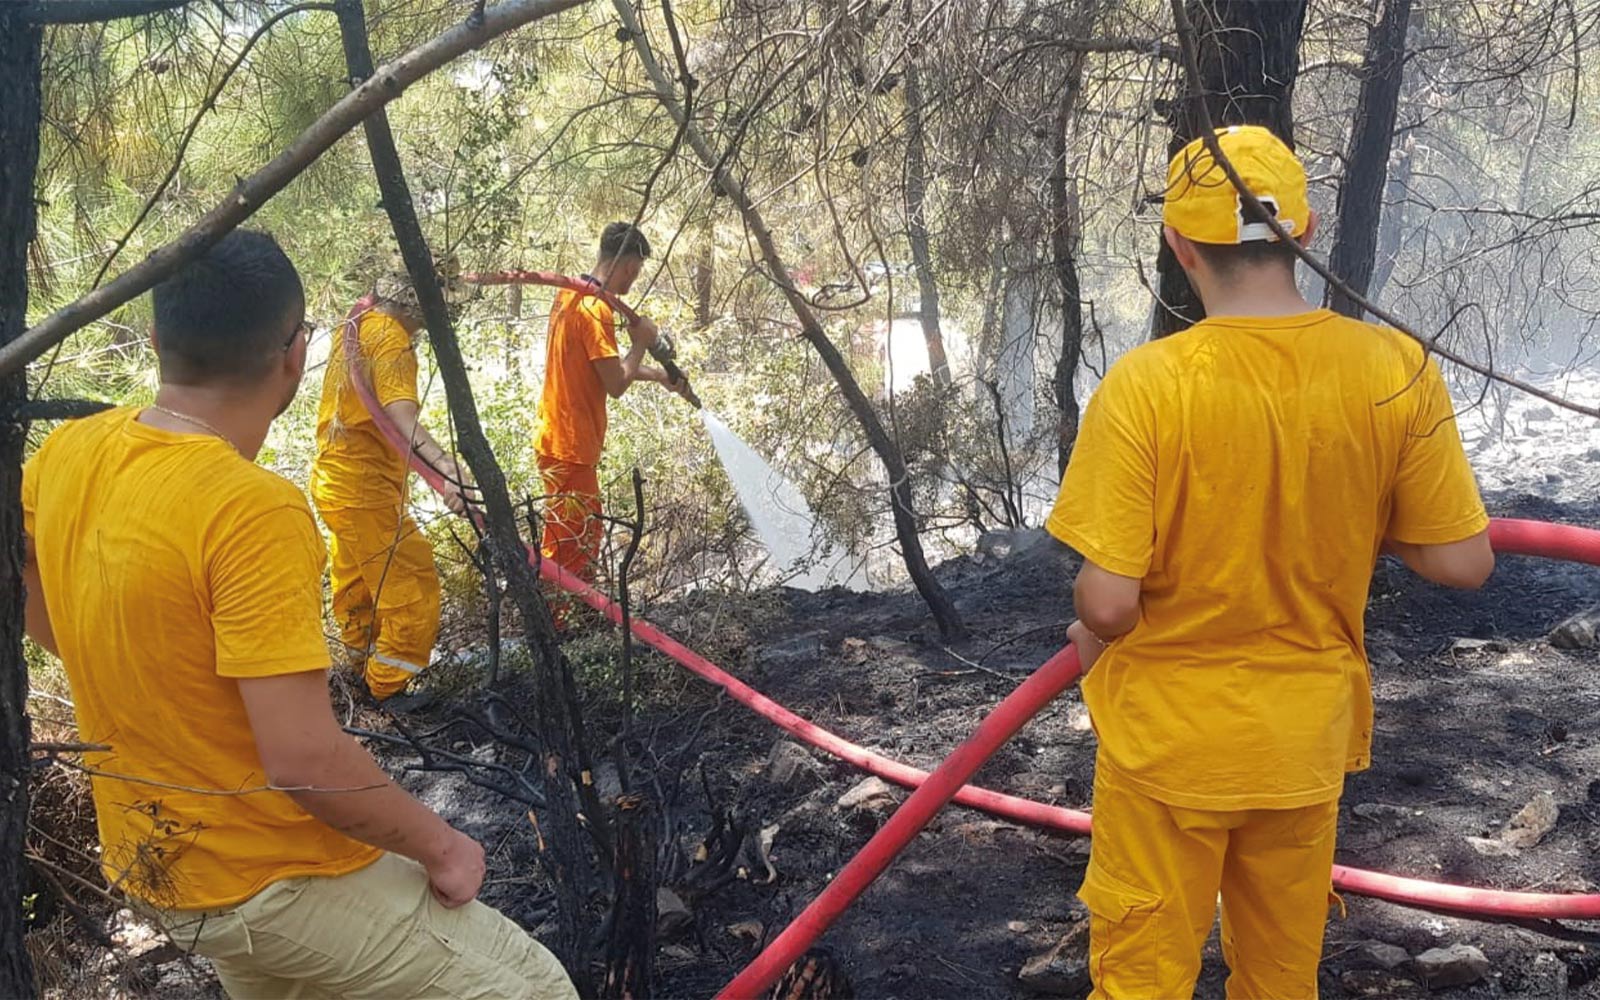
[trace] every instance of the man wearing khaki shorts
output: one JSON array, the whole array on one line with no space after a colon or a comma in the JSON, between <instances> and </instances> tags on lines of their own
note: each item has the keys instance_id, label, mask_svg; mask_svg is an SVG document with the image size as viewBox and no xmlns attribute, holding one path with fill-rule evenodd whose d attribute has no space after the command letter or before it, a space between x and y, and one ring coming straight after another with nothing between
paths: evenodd
<instances>
[{"instance_id":1,"label":"man wearing khaki shorts","mask_svg":"<svg viewBox=\"0 0 1600 1000\"><path fill-rule=\"evenodd\" d=\"M336 720L327 690L328 653L322 629L323 544L302 493L253 461L272 423L294 397L304 369L308 337L301 280L277 244L263 233L235 232L154 290L154 341L162 378L154 406L117 409L68 424L50 435L24 469L28 634L62 659L71 685L78 723L89 766L105 875L159 921L176 943L211 959L230 997L339 997L576 998L576 992L556 958L510 920L476 900L485 870L483 849L394 783Z\"/></svg>"}]
</instances>

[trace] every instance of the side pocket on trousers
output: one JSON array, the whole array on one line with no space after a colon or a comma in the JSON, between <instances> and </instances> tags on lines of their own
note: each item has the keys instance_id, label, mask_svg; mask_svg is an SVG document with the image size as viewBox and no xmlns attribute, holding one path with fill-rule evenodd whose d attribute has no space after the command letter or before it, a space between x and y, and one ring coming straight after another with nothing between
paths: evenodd
<instances>
[{"instance_id":1,"label":"side pocket on trousers","mask_svg":"<svg viewBox=\"0 0 1600 1000\"><path fill-rule=\"evenodd\" d=\"M253 944L245 917L236 909L220 911L195 912L175 911L153 911L159 915L158 925L178 949L216 960L236 960L250 956L253 952Z\"/></svg>"},{"instance_id":2,"label":"side pocket on trousers","mask_svg":"<svg viewBox=\"0 0 1600 1000\"><path fill-rule=\"evenodd\" d=\"M1109 873L1091 860L1078 896L1090 913L1090 937L1089 970L1096 986L1104 994L1116 997L1153 997L1160 986L1160 955L1163 949L1162 932L1157 924L1161 901L1155 892L1134 886Z\"/></svg>"}]
</instances>

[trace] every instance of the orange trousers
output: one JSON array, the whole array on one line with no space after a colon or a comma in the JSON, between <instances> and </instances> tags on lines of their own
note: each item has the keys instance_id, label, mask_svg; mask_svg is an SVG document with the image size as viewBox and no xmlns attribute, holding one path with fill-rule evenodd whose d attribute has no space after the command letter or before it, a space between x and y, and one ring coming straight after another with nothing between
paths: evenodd
<instances>
[{"instance_id":1,"label":"orange trousers","mask_svg":"<svg viewBox=\"0 0 1600 1000\"><path fill-rule=\"evenodd\" d=\"M1223 952L1230 971L1225 993L1230 1000L1315 1000L1325 927L1330 906L1336 904L1331 879L1338 810L1337 799L1299 808L1220 811L1187 809L1167 805L1123 785L1103 765L1097 766L1093 806L1095 826L1089 865L1079 896L1090 912L1090 973L1095 985L1090 1000L1145 1000L1193 997L1203 946L1216 918L1220 894Z\"/></svg>"},{"instance_id":2,"label":"orange trousers","mask_svg":"<svg viewBox=\"0 0 1600 1000\"><path fill-rule=\"evenodd\" d=\"M363 676L372 695L381 700L399 692L429 664L440 623L441 590L431 546L414 521L400 509L342 509L318 506L331 535L330 568L333 612L339 627L341 639L348 648L366 652Z\"/></svg>"},{"instance_id":3,"label":"orange trousers","mask_svg":"<svg viewBox=\"0 0 1600 1000\"><path fill-rule=\"evenodd\" d=\"M600 490L597 467L567 462L540 454L538 460L546 498L543 519L541 546L543 557L559 564L584 580L592 580L604 533Z\"/></svg>"}]
</instances>

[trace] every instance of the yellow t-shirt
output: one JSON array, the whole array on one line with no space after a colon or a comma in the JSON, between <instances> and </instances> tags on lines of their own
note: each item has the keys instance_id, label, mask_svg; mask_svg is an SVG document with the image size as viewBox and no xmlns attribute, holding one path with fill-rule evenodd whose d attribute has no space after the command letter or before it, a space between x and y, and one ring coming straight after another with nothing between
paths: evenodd
<instances>
[{"instance_id":1,"label":"yellow t-shirt","mask_svg":"<svg viewBox=\"0 0 1600 1000\"><path fill-rule=\"evenodd\" d=\"M1434 545L1464 540L1485 529L1488 521L1454 423L1453 406L1438 370L1415 343L1397 332L1320 311L1279 318L1210 318L1185 332L1135 349L1114 365L1087 407L1078 440L1047 529L1106 571L1143 579L1141 619L1132 631L1113 644L1081 686L1100 741L1102 764L1143 794L1179 807L1221 810L1298 807L1338 797L1345 772L1369 765L1373 704L1364 646L1364 614L1372 571L1383 539Z\"/></svg>"},{"instance_id":2,"label":"yellow t-shirt","mask_svg":"<svg viewBox=\"0 0 1600 1000\"><path fill-rule=\"evenodd\" d=\"M292 484L244 459L216 436L168 432L135 422L138 409L124 408L65 424L49 436L23 470L24 529L32 537L46 604L73 695L81 741L111 748L84 756L91 778L106 878L160 907L184 909L219 908L248 898L272 882L303 875L338 875L363 867L382 853L315 820L283 792L258 790L267 783L235 680L325 669L330 661L322 629L323 544L304 498Z\"/></svg>"},{"instance_id":3,"label":"yellow t-shirt","mask_svg":"<svg viewBox=\"0 0 1600 1000\"><path fill-rule=\"evenodd\" d=\"M597 466L602 453L607 426L608 395L593 362L619 356L612 308L603 300L564 289L558 293L550 316L545 379L535 425L535 453L564 462L586 466Z\"/></svg>"},{"instance_id":4,"label":"yellow t-shirt","mask_svg":"<svg viewBox=\"0 0 1600 1000\"><path fill-rule=\"evenodd\" d=\"M382 435L350 381L342 325L335 328L319 404L317 432L318 452L311 471L310 490L319 507L338 509L387 509L400 507L406 497L407 459ZM418 402L417 382L418 364L412 338L399 321L375 309L358 319L357 336L377 400L385 406L397 401Z\"/></svg>"}]
</instances>

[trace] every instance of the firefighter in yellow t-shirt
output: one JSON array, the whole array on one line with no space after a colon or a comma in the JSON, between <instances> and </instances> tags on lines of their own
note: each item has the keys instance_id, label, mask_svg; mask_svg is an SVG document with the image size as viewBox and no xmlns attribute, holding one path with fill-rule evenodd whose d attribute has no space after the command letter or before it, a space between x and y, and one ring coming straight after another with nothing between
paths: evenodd
<instances>
[{"instance_id":1,"label":"firefighter in yellow t-shirt","mask_svg":"<svg viewBox=\"0 0 1600 1000\"><path fill-rule=\"evenodd\" d=\"M1089 909L1094 998L1190 997L1220 895L1229 998L1314 998L1328 908L1338 803L1346 773L1369 766L1373 709L1362 622L1372 570L1381 551L1392 552L1429 580L1468 589L1481 585L1493 568L1485 512L1455 426L1451 401L1437 368L1402 334L1309 306L1295 285L1295 253L1252 216L1198 139L1171 161L1164 211L1165 237L1203 302L1208 318L1179 334L1136 348L1113 366L1090 402L1047 529L1085 557L1074 591L1080 621L1071 630L1089 670L1081 687L1099 740L1094 791L1095 837L1080 897ZM1314 228L1303 169L1291 151L1265 128L1219 129L1220 147L1288 233L1303 243Z\"/></svg>"},{"instance_id":2,"label":"firefighter in yellow t-shirt","mask_svg":"<svg viewBox=\"0 0 1600 1000\"><path fill-rule=\"evenodd\" d=\"M330 699L322 618L323 543L302 492L254 460L274 420L294 398L305 368L308 335L300 276L267 234L236 230L156 287L152 295L160 382L153 406L121 408L66 424L49 435L23 470L27 630L41 646L59 655L70 683L78 731L86 745L104 875L180 947L210 958L228 995L235 998L454 996L573 1000L578 996L558 961L511 920L476 899L485 871L483 848L392 781L340 724Z\"/></svg>"},{"instance_id":3,"label":"firefighter in yellow t-shirt","mask_svg":"<svg viewBox=\"0 0 1600 1000\"><path fill-rule=\"evenodd\" d=\"M351 362L370 382L378 402L423 460L441 471L453 487L445 500L458 512L464 509L459 466L420 422L417 383L418 362L414 342L423 322L410 281L397 274L378 281L375 306L356 319L359 358L347 358L344 335L336 329L319 402L316 455L310 482L311 495L330 533L332 608L345 647L363 658L365 682L373 696L382 700L399 692L428 665L439 626L441 591L431 546L407 511L408 459L382 435L351 383Z\"/></svg>"}]
</instances>

